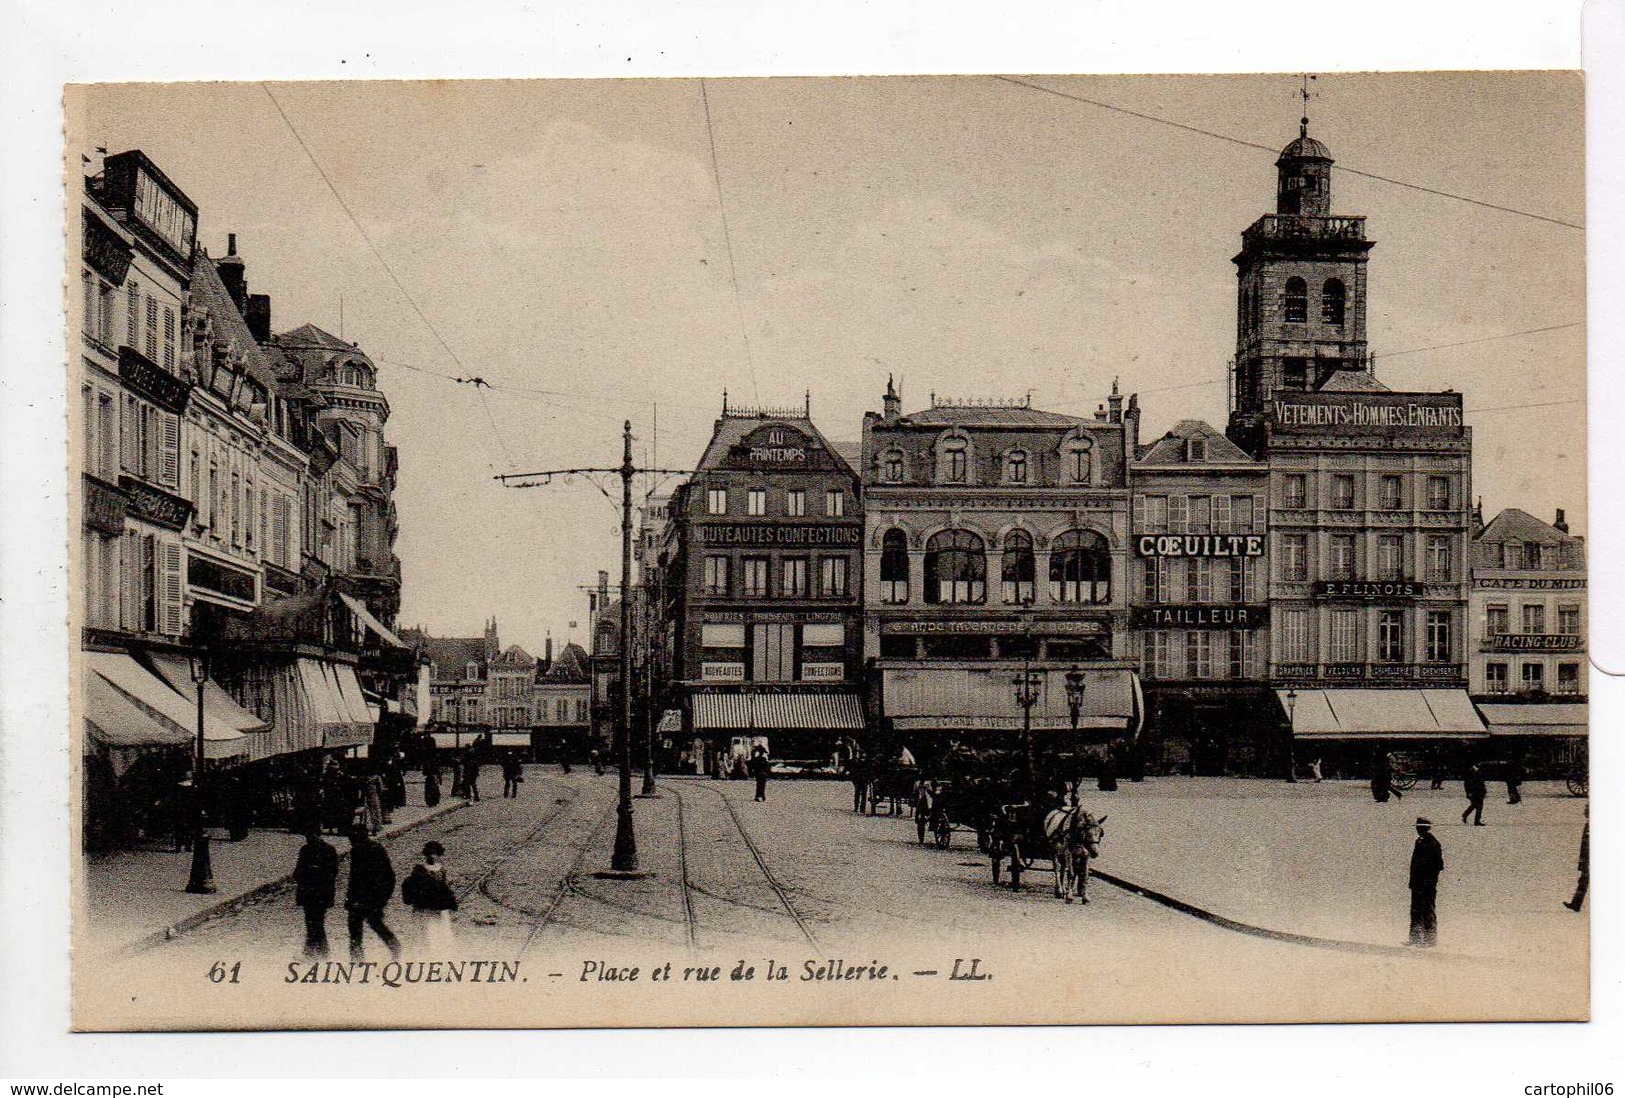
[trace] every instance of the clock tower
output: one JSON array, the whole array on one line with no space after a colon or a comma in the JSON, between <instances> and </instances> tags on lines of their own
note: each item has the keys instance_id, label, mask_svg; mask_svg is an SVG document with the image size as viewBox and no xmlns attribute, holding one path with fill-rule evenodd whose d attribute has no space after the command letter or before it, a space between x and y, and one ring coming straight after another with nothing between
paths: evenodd
<instances>
[{"instance_id":1,"label":"clock tower","mask_svg":"<svg viewBox=\"0 0 1625 1098\"><path fill-rule=\"evenodd\" d=\"M1300 135L1282 150L1277 162L1277 212L1260 218L1242 233L1242 249L1234 258L1238 280L1237 341L1231 385L1230 437L1252 453L1259 449L1265 412L1276 392L1316 390L1342 371L1370 373L1366 339L1366 277L1368 253L1374 243L1365 237L1364 217L1331 214L1331 156L1324 144L1308 136L1308 118L1300 121Z\"/></svg>"}]
</instances>

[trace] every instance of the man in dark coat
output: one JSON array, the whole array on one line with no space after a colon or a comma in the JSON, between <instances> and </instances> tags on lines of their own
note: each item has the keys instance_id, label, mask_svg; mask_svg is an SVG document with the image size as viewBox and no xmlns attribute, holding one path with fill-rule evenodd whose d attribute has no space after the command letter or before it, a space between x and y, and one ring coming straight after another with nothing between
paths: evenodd
<instances>
[{"instance_id":1,"label":"man in dark coat","mask_svg":"<svg viewBox=\"0 0 1625 1098\"><path fill-rule=\"evenodd\" d=\"M362 942L363 926L370 926L390 951L393 959L398 959L400 954L399 942L383 921L384 908L393 896L396 878L389 856L382 846L372 839L364 825L357 825L350 829L351 860L346 899L351 960L363 960L365 955Z\"/></svg>"},{"instance_id":2,"label":"man in dark coat","mask_svg":"<svg viewBox=\"0 0 1625 1098\"><path fill-rule=\"evenodd\" d=\"M1468 766L1464 782L1464 791L1468 801L1468 805L1461 815L1462 823L1466 823L1470 815L1474 817L1474 826L1483 826L1482 815L1483 807L1487 792L1487 787L1481 772L1476 764Z\"/></svg>"},{"instance_id":3,"label":"man in dark coat","mask_svg":"<svg viewBox=\"0 0 1625 1098\"><path fill-rule=\"evenodd\" d=\"M1577 913L1581 910L1588 888L1589 878L1589 808L1587 805L1586 813L1587 819L1580 844L1577 868L1579 874L1575 891L1572 899L1563 903L1566 908Z\"/></svg>"},{"instance_id":4,"label":"man in dark coat","mask_svg":"<svg viewBox=\"0 0 1625 1098\"><path fill-rule=\"evenodd\" d=\"M1505 775L1505 781L1508 797L1507 804L1514 805L1521 803L1521 788L1524 778L1524 769L1521 762L1515 759L1508 763Z\"/></svg>"},{"instance_id":5,"label":"man in dark coat","mask_svg":"<svg viewBox=\"0 0 1625 1098\"><path fill-rule=\"evenodd\" d=\"M750 761L750 771L756 782L755 800L759 802L766 802L766 788L771 766L766 750L759 744L753 749Z\"/></svg>"},{"instance_id":6,"label":"man in dark coat","mask_svg":"<svg viewBox=\"0 0 1625 1098\"><path fill-rule=\"evenodd\" d=\"M326 922L327 911L335 902L339 861L337 851L323 839L318 825L307 831L305 845L300 849L294 872L296 906L303 908L305 920L305 957L325 958L328 953Z\"/></svg>"},{"instance_id":7,"label":"man in dark coat","mask_svg":"<svg viewBox=\"0 0 1625 1098\"><path fill-rule=\"evenodd\" d=\"M480 798L478 785L482 761L474 744L465 750L463 761L464 778L463 782L465 795L471 802L478 802Z\"/></svg>"},{"instance_id":8,"label":"man in dark coat","mask_svg":"<svg viewBox=\"0 0 1625 1098\"><path fill-rule=\"evenodd\" d=\"M1410 863L1409 886L1411 894L1409 946L1428 948L1435 946L1437 933L1436 902L1438 881L1444 865L1441 845L1431 832L1431 821L1418 816L1415 826L1417 836Z\"/></svg>"}]
</instances>

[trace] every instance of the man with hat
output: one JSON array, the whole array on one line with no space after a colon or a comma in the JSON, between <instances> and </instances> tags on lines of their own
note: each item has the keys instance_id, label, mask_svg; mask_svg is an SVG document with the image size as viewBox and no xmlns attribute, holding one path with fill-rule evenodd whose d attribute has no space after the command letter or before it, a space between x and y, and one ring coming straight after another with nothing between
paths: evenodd
<instances>
[{"instance_id":1,"label":"man with hat","mask_svg":"<svg viewBox=\"0 0 1625 1098\"><path fill-rule=\"evenodd\" d=\"M364 960L362 938L364 926L371 927L388 949L393 959L399 959L400 951L398 940L383 921L384 909L394 894L396 876L387 852L380 844L373 840L365 824L357 823L350 830L350 868L346 899L351 960Z\"/></svg>"},{"instance_id":2,"label":"man with hat","mask_svg":"<svg viewBox=\"0 0 1625 1098\"><path fill-rule=\"evenodd\" d=\"M1437 922L1436 915L1436 901L1438 880L1443 868L1442 847L1433 835L1431 821L1424 817L1417 817L1415 824L1417 836L1410 864L1409 888L1411 892L1409 946L1430 948L1436 945Z\"/></svg>"}]
</instances>

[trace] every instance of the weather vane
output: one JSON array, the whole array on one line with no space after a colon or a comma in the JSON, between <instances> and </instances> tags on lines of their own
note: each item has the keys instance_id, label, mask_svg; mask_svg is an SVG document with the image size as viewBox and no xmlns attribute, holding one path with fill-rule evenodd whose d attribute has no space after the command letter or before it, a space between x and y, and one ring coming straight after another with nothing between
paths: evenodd
<instances>
[{"instance_id":1,"label":"weather vane","mask_svg":"<svg viewBox=\"0 0 1625 1098\"><path fill-rule=\"evenodd\" d=\"M1310 92L1310 82L1317 79L1316 74L1302 74L1299 95L1303 102L1303 114L1300 120L1300 136L1307 136L1308 114L1308 105L1312 96L1319 94Z\"/></svg>"}]
</instances>

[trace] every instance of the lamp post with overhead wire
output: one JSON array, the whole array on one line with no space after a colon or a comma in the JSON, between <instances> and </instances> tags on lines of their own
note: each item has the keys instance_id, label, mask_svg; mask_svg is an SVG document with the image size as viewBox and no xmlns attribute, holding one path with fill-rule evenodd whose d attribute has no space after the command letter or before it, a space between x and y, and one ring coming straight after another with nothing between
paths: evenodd
<instances>
[{"instance_id":1,"label":"lamp post with overhead wire","mask_svg":"<svg viewBox=\"0 0 1625 1098\"><path fill-rule=\"evenodd\" d=\"M614 750L618 770L617 825L610 869L601 876L622 877L648 876L639 869L632 805L631 725L633 712L631 635L632 631L631 579L632 565L632 481L635 475L649 473L687 475L693 471L635 466L633 460L631 423L628 419L623 426L623 453L620 465L613 467L583 467L497 475L494 479L511 488L534 488L547 486L556 477L584 474L613 474L621 479L621 602L619 620L619 667L621 687ZM645 773L645 788L652 792L653 772Z\"/></svg>"}]
</instances>

